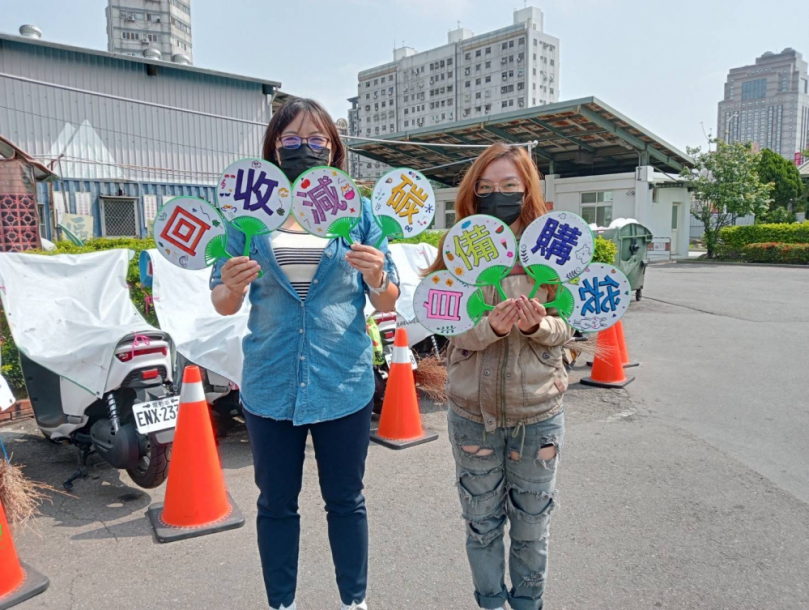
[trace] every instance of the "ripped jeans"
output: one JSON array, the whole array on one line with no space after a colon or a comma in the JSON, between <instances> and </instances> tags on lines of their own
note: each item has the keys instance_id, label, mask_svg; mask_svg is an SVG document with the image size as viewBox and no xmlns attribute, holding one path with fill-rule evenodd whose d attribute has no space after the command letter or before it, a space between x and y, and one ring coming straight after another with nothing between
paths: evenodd
<instances>
[{"instance_id":1,"label":"ripped jeans","mask_svg":"<svg viewBox=\"0 0 809 610\"><path fill-rule=\"evenodd\" d=\"M507 600L513 610L541 610L547 572L549 524L554 504L556 473L564 435L564 414L560 413L544 421L532 425L498 429L484 435L484 425L463 418L450 410L448 414L449 435L456 464L457 482L462 510L467 529L467 553L475 588L475 597L479 606L488 609L502 607ZM505 583L505 561L504 528L507 517L510 525L509 568L512 587L508 592Z\"/></svg>"}]
</instances>

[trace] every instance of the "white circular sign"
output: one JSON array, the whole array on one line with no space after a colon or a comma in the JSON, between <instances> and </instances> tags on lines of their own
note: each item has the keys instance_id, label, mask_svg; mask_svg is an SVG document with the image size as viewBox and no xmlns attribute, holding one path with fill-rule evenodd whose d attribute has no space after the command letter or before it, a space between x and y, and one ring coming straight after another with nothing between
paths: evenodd
<instances>
[{"instance_id":1,"label":"white circular sign","mask_svg":"<svg viewBox=\"0 0 809 610\"><path fill-rule=\"evenodd\" d=\"M458 221L446 235L442 255L447 269L461 281L478 286L496 285L509 274L517 259L517 241L509 226L497 218L486 215L473 215Z\"/></svg>"},{"instance_id":2,"label":"white circular sign","mask_svg":"<svg viewBox=\"0 0 809 610\"><path fill-rule=\"evenodd\" d=\"M292 210L298 223L308 232L320 237L348 237L350 231L357 224L362 212L362 202L359 190L350 177L340 170L332 167L322 166L305 171L294 183L292 189L293 200Z\"/></svg>"},{"instance_id":3,"label":"white circular sign","mask_svg":"<svg viewBox=\"0 0 809 610\"><path fill-rule=\"evenodd\" d=\"M555 281L569 281L582 273L592 260L595 246L592 232L584 219L570 212L560 211L552 211L534 220L525 230L520 240L519 253L521 263L529 275L538 276L545 282L555 279L536 267L551 268L556 275Z\"/></svg>"},{"instance_id":4,"label":"white circular sign","mask_svg":"<svg viewBox=\"0 0 809 610\"><path fill-rule=\"evenodd\" d=\"M417 320L432 333L448 336L464 333L474 327L488 307L485 303L482 292L478 287L467 284L459 280L448 271L444 270L429 274L419 283L414 292L413 309Z\"/></svg>"},{"instance_id":5,"label":"white circular sign","mask_svg":"<svg viewBox=\"0 0 809 610\"><path fill-rule=\"evenodd\" d=\"M226 235L225 222L219 211L206 201L192 197L177 197L170 200L158 211L154 224L154 238L158 251L168 260L175 265L185 269L198 270L211 265L220 258L226 256Z\"/></svg>"},{"instance_id":6,"label":"white circular sign","mask_svg":"<svg viewBox=\"0 0 809 610\"><path fill-rule=\"evenodd\" d=\"M246 158L231 164L221 176L216 190L218 206L227 220L232 223L245 234L256 235L269 233L280 227L287 219L291 206L291 197L290 182L279 168L266 160L255 158Z\"/></svg>"},{"instance_id":7,"label":"white circular sign","mask_svg":"<svg viewBox=\"0 0 809 610\"><path fill-rule=\"evenodd\" d=\"M372 196L373 211L385 236L393 236L414 237L427 229L433 220L435 213L435 195L432 187L427 178L420 172L407 168L397 168L383 175L375 185Z\"/></svg>"},{"instance_id":8,"label":"white circular sign","mask_svg":"<svg viewBox=\"0 0 809 610\"><path fill-rule=\"evenodd\" d=\"M628 309L631 291L629 280L618 268L601 263L591 263L581 275L565 285L573 295L573 312L566 320L570 326L584 332L589 332L605 330L618 322Z\"/></svg>"}]
</instances>

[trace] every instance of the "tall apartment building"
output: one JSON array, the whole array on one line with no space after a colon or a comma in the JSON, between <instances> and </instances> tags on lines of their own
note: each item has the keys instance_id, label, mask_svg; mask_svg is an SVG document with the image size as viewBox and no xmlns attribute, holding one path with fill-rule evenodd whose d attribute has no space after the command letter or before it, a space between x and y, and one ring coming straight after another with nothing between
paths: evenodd
<instances>
[{"instance_id":1,"label":"tall apartment building","mask_svg":"<svg viewBox=\"0 0 809 610\"><path fill-rule=\"evenodd\" d=\"M193 63L190 0L110 0L106 9L108 42L108 51L116 53L139 56L149 49L158 50L162 59L179 63ZM154 51L148 51L147 55L155 57Z\"/></svg>"},{"instance_id":2,"label":"tall apartment building","mask_svg":"<svg viewBox=\"0 0 809 610\"><path fill-rule=\"evenodd\" d=\"M755 64L731 69L726 82L724 100L718 103L718 137L728 142L751 142L762 149L768 148L791 160L795 159L795 154L809 148L809 76L806 63L798 51L788 48L779 53L768 52L757 58Z\"/></svg>"},{"instance_id":3,"label":"tall apartment building","mask_svg":"<svg viewBox=\"0 0 809 610\"><path fill-rule=\"evenodd\" d=\"M513 25L475 36L469 29L461 28L448 32L448 44L420 53L409 47L395 48L393 62L362 71L358 76L358 97L349 99L356 112L356 123L352 135L368 137L382 137L390 134L556 102L559 98L560 40L543 32L543 12L534 6L514 11ZM383 164L360 158L356 179L375 180L388 169Z\"/></svg>"}]
</instances>

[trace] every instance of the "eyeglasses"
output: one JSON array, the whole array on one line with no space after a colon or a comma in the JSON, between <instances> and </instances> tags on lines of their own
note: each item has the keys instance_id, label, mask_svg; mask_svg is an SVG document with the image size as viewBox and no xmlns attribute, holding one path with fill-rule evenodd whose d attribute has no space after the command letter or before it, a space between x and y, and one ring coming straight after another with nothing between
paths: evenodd
<instances>
[{"instance_id":1,"label":"eyeglasses","mask_svg":"<svg viewBox=\"0 0 809 610\"><path fill-rule=\"evenodd\" d=\"M327 147L330 141L330 139L324 136L312 136L308 138L304 138L294 135L289 135L279 138L283 148L290 149L298 149L304 143L308 144L313 151L320 151Z\"/></svg>"},{"instance_id":2,"label":"eyeglasses","mask_svg":"<svg viewBox=\"0 0 809 610\"><path fill-rule=\"evenodd\" d=\"M487 180L479 180L475 185L475 194L479 197L485 197L498 190L502 193L513 193L523 191L523 184L516 178L506 178L498 183Z\"/></svg>"}]
</instances>

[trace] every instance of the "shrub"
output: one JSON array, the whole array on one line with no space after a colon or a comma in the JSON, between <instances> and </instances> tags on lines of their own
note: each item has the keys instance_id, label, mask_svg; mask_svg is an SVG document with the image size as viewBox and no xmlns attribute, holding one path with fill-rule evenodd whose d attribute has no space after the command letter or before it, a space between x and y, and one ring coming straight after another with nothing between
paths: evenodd
<instances>
[{"instance_id":1,"label":"shrub","mask_svg":"<svg viewBox=\"0 0 809 610\"><path fill-rule=\"evenodd\" d=\"M617 253L617 247L615 243L610 240L605 239L601 237L597 237L595 241L595 254L592 262L604 263L607 264L614 265Z\"/></svg>"},{"instance_id":2,"label":"shrub","mask_svg":"<svg viewBox=\"0 0 809 610\"><path fill-rule=\"evenodd\" d=\"M747 262L758 263L791 264L805 265L809 264L809 244L771 243L756 243L743 246L741 258Z\"/></svg>"},{"instance_id":3,"label":"shrub","mask_svg":"<svg viewBox=\"0 0 809 610\"><path fill-rule=\"evenodd\" d=\"M410 244L427 243L437 248L440 240L446 231L444 230L428 230L417 236L410 238L396 238L391 240L391 243Z\"/></svg>"},{"instance_id":4,"label":"shrub","mask_svg":"<svg viewBox=\"0 0 809 610\"><path fill-rule=\"evenodd\" d=\"M756 216L755 221L758 224L781 224L796 223L796 214L783 207L777 207L761 213Z\"/></svg>"},{"instance_id":5,"label":"shrub","mask_svg":"<svg viewBox=\"0 0 809 610\"><path fill-rule=\"evenodd\" d=\"M720 232L720 245L731 251L738 251L748 244L759 243L809 243L809 222L782 224L760 224L749 226L736 226L723 228Z\"/></svg>"},{"instance_id":6,"label":"shrub","mask_svg":"<svg viewBox=\"0 0 809 610\"><path fill-rule=\"evenodd\" d=\"M102 238L90 241L84 246L77 246L69 242L60 242L56 243L57 248L52 251L31 251L30 254L48 255L67 254L77 254L116 249L130 249L136 252L129 264L127 275L127 282L130 287L130 295L136 307L149 323L157 327L158 323L156 315L153 308L146 305L146 299L150 292L140 288L139 283L140 279L138 264L139 255L142 250L155 247L152 239L117 238L113 239ZM2 373L8 382L17 398L25 398L27 394L21 369L19 365L19 354L6 320L4 312L0 319L0 342L2 346Z\"/></svg>"}]
</instances>

